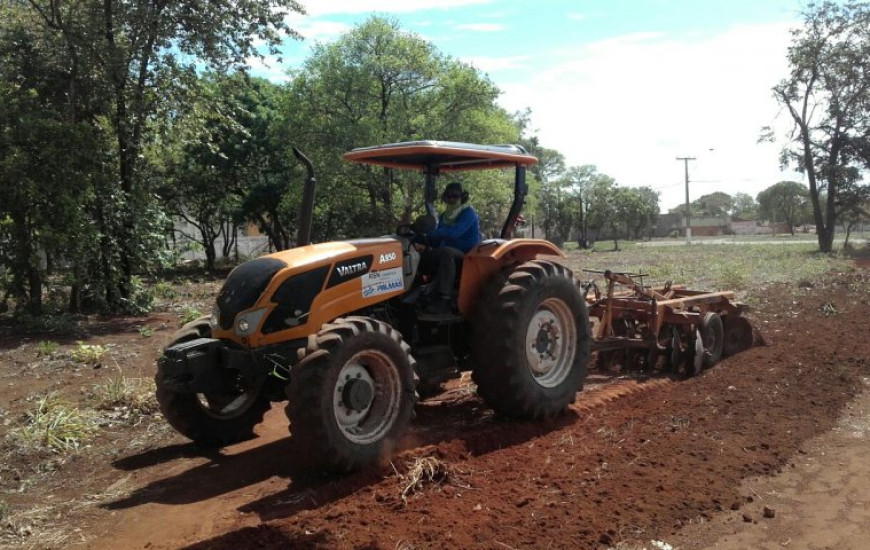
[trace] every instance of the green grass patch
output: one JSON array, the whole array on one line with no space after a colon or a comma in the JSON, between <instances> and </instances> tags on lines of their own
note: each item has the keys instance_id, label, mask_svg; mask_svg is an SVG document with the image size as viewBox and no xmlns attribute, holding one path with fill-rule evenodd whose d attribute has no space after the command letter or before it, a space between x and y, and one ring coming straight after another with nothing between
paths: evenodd
<instances>
[{"instance_id":1,"label":"green grass patch","mask_svg":"<svg viewBox=\"0 0 870 550\"><path fill-rule=\"evenodd\" d=\"M59 350L60 346L57 342L51 341L39 341L36 346L36 350L37 356L51 356Z\"/></svg>"},{"instance_id":2,"label":"green grass patch","mask_svg":"<svg viewBox=\"0 0 870 550\"><path fill-rule=\"evenodd\" d=\"M80 341L79 341L74 349L72 349L70 353L70 357L74 362L82 364L98 364L107 352L106 346L86 344Z\"/></svg>"},{"instance_id":3,"label":"green grass patch","mask_svg":"<svg viewBox=\"0 0 870 550\"><path fill-rule=\"evenodd\" d=\"M192 307L184 307L180 316L179 325L182 326L187 323L197 319L204 315L197 309Z\"/></svg>"},{"instance_id":4,"label":"green grass patch","mask_svg":"<svg viewBox=\"0 0 870 550\"><path fill-rule=\"evenodd\" d=\"M174 299L178 297L178 293L171 283L166 281L158 281L154 286L154 292L157 297L163 299Z\"/></svg>"},{"instance_id":5,"label":"green grass patch","mask_svg":"<svg viewBox=\"0 0 870 550\"><path fill-rule=\"evenodd\" d=\"M35 408L26 414L26 425L11 430L8 436L20 451L37 451L48 450L58 453L64 453L79 449L82 444L92 437L97 430L96 420L91 415L78 409L53 394L49 394L38 399Z\"/></svg>"},{"instance_id":6,"label":"green grass patch","mask_svg":"<svg viewBox=\"0 0 870 550\"><path fill-rule=\"evenodd\" d=\"M656 285L669 281L699 290L732 290L748 296L763 293L767 285L782 283L808 286L825 281L832 270L853 270L848 260L835 254L819 254L815 243L788 244L776 243L772 244L706 244L663 246L636 246L622 251L585 254L574 252L568 254L568 263L579 279L588 279L593 277L582 272L583 268L649 274L644 283Z\"/></svg>"}]
</instances>

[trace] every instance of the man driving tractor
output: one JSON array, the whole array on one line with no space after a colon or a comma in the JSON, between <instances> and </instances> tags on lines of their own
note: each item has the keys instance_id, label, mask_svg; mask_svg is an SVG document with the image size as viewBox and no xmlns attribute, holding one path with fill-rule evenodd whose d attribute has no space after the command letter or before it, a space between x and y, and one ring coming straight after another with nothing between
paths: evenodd
<instances>
[{"instance_id":1,"label":"man driving tractor","mask_svg":"<svg viewBox=\"0 0 870 550\"><path fill-rule=\"evenodd\" d=\"M432 285L433 291L421 312L432 315L442 315L451 312L457 272L457 267L466 253L480 242L480 224L478 215L472 206L468 203L469 195L459 182L450 182L440 197L447 207L439 217L437 228L427 236L421 238L418 248L423 248L421 259L421 270L433 277Z\"/></svg>"}]
</instances>

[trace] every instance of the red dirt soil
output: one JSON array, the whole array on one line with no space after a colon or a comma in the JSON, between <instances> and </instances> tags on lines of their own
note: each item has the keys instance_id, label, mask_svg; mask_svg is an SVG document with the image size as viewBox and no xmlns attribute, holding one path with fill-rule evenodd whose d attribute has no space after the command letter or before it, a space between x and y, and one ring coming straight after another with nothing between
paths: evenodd
<instances>
[{"instance_id":1,"label":"red dirt soil","mask_svg":"<svg viewBox=\"0 0 870 550\"><path fill-rule=\"evenodd\" d=\"M860 270L811 287L771 286L749 317L766 343L727 359L693 379L679 381L666 378L614 378L594 373L568 413L551 422L518 422L499 419L478 399L466 378L451 385L448 392L418 405L416 418L397 455L385 466L342 478L299 474L287 460L292 450L281 406L276 405L259 428L259 438L207 455L155 421L143 423L136 434L154 433L144 444L123 446L95 457L80 456L63 466L66 488L53 487L54 502L94 493L96 505L75 507L62 522L82 530L62 546L78 543L93 549L142 548L234 549L263 548L419 549L424 548L609 548L621 543L677 540L685 527L707 523L723 515L751 508L754 495L741 483L748 479L775 475L813 439L831 430L846 405L862 391L861 378L870 376L870 340L866 321L870 308L870 272ZM424 457L437 458L435 477L412 486L407 480L409 465ZM146 377L169 330L140 350L133 364ZM122 431L115 436L118 442L134 437ZM3 397L11 396L3 379Z\"/></svg>"}]
</instances>

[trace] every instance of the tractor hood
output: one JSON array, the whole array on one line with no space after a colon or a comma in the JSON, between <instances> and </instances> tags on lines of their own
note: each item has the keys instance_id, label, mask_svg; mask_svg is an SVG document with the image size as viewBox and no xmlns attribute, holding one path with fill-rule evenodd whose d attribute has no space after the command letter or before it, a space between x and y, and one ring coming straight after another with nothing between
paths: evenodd
<instances>
[{"instance_id":1,"label":"tractor hood","mask_svg":"<svg viewBox=\"0 0 870 550\"><path fill-rule=\"evenodd\" d=\"M245 262L230 273L218 297L216 307L218 337L230 338L243 345L262 345L296 336L307 336L311 328L402 293L407 287L403 265L403 239L390 237L331 242L303 246L271 254ZM237 325L241 318L245 319L246 329L240 330Z\"/></svg>"}]
</instances>

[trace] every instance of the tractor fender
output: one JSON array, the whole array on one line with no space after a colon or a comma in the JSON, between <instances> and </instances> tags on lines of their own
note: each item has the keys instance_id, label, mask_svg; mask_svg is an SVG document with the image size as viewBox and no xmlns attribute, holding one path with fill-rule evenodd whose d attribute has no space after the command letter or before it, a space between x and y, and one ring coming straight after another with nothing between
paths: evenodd
<instances>
[{"instance_id":1,"label":"tractor fender","mask_svg":"<svg viewBox=\"0 0 870 550\"><path fill-rule=\"evenodd\" d=\"M468 252L463 260L458 300L458 307L461 314L467 318L472 313L485 284L501 271L505 266L518 265L531 260L543 257L552 257L565 258L565 254L555 245L543 239L528 239L524 238L511 240L493 239L484 241Z\"/></svg>"}]
</instances>

